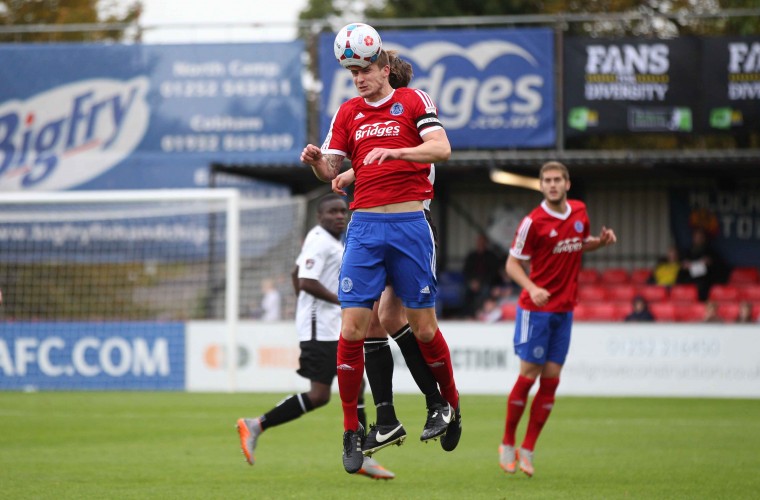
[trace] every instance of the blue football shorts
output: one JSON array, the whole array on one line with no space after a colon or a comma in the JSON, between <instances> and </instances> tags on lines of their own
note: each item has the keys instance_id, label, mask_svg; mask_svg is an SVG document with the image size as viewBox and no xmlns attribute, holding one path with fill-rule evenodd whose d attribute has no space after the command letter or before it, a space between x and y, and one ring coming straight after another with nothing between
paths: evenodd
<instances>
[{"instance_id":1,"label":"blue football shorts","mask_svg":"<svg viewBox=\"0 0 760 500\"><path fill-rule=\"evenodd\" d=\"M564 365L570 345L573 313L569 312L558 313L529 311L521 309L518 305L515 322L514 345L515 353L521 360L532 363L542 365L549 361L559 364Z\"/></svg>"},{"instance_id":2,"label":"blue football shorts","mask_svg":"<svg viewBox=\"0 0 760 500\"><path fill-rule=\"evenodd\" d=\"M421 309L434 307L437 291L437 281L435 272L436 258L433 232L422 211L399 213L354 212L348 227L340 275L339 298L342 308L359 307L371 308L379 298L387 283L392 285L395 293L406 308Z\"/></svg>"}]
</instances>

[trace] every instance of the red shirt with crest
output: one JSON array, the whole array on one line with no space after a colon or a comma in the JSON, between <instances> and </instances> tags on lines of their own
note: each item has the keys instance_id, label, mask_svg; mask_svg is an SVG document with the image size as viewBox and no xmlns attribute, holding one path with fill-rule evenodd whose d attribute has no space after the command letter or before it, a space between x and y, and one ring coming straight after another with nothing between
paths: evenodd
<instances>
[{"instance_id":1,"label":"red shirt with crest","mask_svg":"<svg viewBox=\"0 0 760 500\"><path fill-rule=\"evenodd\" d=\"M573 310L577 301L577 281L582 261L583 244L591 233L585 204L577 200L567 200L567 209L565 213L553 212L544 201L527 216L523 220L516 231L509 255L522 260L530 260L530 269L529 278L538 286L545 289L551 294L547 306L540 307L535 304L526 290L521 291L518 304L523 310L547 312L568 312Z\"/></svg>"},{"instance_id":2,"label":"red shirt with crest","mask_svg":"<svg viewBox=\"0 0 760 500\"><path fill-rule=\"evenodd\" d=\"M341 105L333 118L330 129L321 148L324 154L335 154L348 157L355 172L354 201L350 204L351 209L366 208L408 201L433 199L433 186L429 179L431 164L397 160L387 160L380 164L364 165L363 161L369 152L376 148L394 149L420 146L424 134L442 128L435 105L427 93L421 90L403 87L395 90L387 97L377 103L369 103L360 97L352 98Z\"/></svg>"}]
</instances>

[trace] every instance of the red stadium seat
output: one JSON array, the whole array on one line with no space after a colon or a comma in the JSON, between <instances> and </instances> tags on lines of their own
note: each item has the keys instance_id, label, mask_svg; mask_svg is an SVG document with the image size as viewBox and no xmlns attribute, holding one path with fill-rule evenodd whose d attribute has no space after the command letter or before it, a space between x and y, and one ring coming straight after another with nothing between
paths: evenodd
<instances>
[{"instance_id":1,"label":"red stadium seat","mask_svg":"<svg viewBox=\"0 0 760 500\"><path fill-rule=\"evenodd\" d=\"M629 273L626 269L620 268L609 268L602 271L601 276L601 281L607 285L618 284L625 284L630 283L630 277Z\"/></svg>"},{"instance_id":2,"label":"red stadium seat","mask_svg":"<svg viewBox=\"0 0 760 500\"><path fill-rule=\"evenodd\" d=\"M516 312L517 304L516 302L510 302L502 305L501 309L502 313L501 320L506 320L511 321L515 320L516 316Z\"/></svg>"},{"instance_id":3,"label":"red stadium seat","mask_svg":"<svg viewBox=\"0 0 760 500\"><path fill-rule=\"evenodd\" d=\"M740 300L748 300L754 302L760 302L760 283L755 285L746 285L738 286Z\"/></svg>"},{"instance_id":4,"label":"red stadium seat","mask_svg":"<svg viewBox=\"0 0 760 500\"><path fill-rule=\"evenodd\" d=\"M592 284L597 284L600 280L600 274L598 270L591 268L583 268L579 271L578 280L579 285Z\"/></svg>"},{"instance_id":5,"label":"red stadium seat","mask_svg":"<svg viewBox=\"0 0 760 500\"><path fill-rule=\"evenodd\" d=\"M760 283L760 274L757 268L751 267L737 267L731 271L729 279L729 284L755 284Z\"/></svg>"},{"instance_id":6,"label":"red stadium seat","mask_svg":"<svg viewBox=\"0 0 760 500\"><path fill-rule=\"evenodd\" d=\"M590 303L578 303L575 307L574 311L573 316L574 321L584 322L589 320L591 316L591 307Z\"/></svg>"},{"instance_id":7,"label":"red stadium seat","mask_svg":"<svg viewBox=\"0 0 760 500\"><path fill-rule=\"evenodd\" d=\"M701 302L694 302L690 303L683 303L678 305L676 309L676 319L680 322L702 322L705 315L705 304Z\"/></svg>"},{"instance_id":8,"label":"red stadium seat","mask_svg":"<svg viewBox=\"0 0 760 500\"><path fill-rule=\"evenodd\" d=\"M718 284L711 287L708 298L712 301L719 302L735 302L739 300L739 287L732 285L722 285Z\"/></svg>"},{"instance_id":9,"label":"red stadium seat","mask_svg":"<svg viewBox=\"0 0 760 500\"><path fill-rule=\"evenodd\" d=\"M637 268L632 271L630 277L630 282L635 285L644 285L648 283L652 273L650 268Z\"/></svg>"},{"instance_id":10,"label":"red stadium seat","mask_svg":"<svg viewBox=\"0 0 760 500\"><path fill-rule=\"evenodd\" d=\"M668 299L668 289L665 287L657 285L646 285L638 288L638 294L642 296L647 302L651 303L653 302L664 301Z\"/></svg>"},{"instance_id":11,"label":"red stadium seat","mask_svg":"<svg viewBox=\"0 0 760 500\"><path fill-rule=\"evenodd\" d=\"M587 321L614 322L622 320L621 312L616 303L610 302L596 302L587 304L588 310L588 316Z\"/></svg>"},{"instance_id":12,"label":"red stadium seat","mask_svg":"<svg viewBox=\"0 0 760 500\"><path fill-rule=\"evenodd\" d=\"M623 302L630 302L637 295L635 286L631 284L621 284L617 285L613 285L607 286L607 298L611 300Z\"/></svg>"},{"instance_id":13,"label":"red stadium seat","mask_svg":"<svg viewBox=\"0 0 760 500\"><path fill-rule=\"evenodd\" d=\"M688 284L682 284L680 285L674 285L670 290L670 298L672 301L683 302L694 302L698 301L698 290L696 285Z\"/></svg>"},{"instance_id":14,"label":"red stadium seat","mask_svg":"<svg viewBox=\"0 0 760 500\"><path fill-rule=\"evenodd\" d=\"M718 314L724 321L729 322L735 322L739 312L739 304L734 302L726 302L718 304Z\"/></svg>"},{"instance_id":15,"label":"red stadium seat","mask_svg":"<svg viewBox=\"0 0 760 500\"><path fill-rule=\"evenodd\" d=\"M598 284L589 284L585 285L580 285L578 289L578 299L580 303L606 301L608 291L606 286Z\"/></svg>"},{"instance_id":16,"label":"red stadium seat","mask_svg":"<svg viewBox=\"0 0 760 500\"><path fill-rule=\"evenodd\" d=\"M673 302L667 301L661 301L659 302L652 302L649 304L649 308L656 321L663 322L675 322L677 317L676 315L677 307Z\"/></svg>"}]
</instances>

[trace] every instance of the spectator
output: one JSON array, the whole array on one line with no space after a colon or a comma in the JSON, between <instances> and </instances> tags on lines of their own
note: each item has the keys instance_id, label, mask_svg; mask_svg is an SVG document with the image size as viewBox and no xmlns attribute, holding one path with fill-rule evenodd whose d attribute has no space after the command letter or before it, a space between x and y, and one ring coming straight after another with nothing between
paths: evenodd
<instances>
[{"instance_id":1,"label":"spectator","mask_svg":"<svg viewBox=\"0 0 760 500\"><path fill-rule=\"evenodd\" d=\"M742 301L739 305L739 309L738 314L736 319L736 323L754 323L755 321L753 314L753 306L751 302L747 301Z\"/></svg>"},{"instance_id":2,"label":"spectator","mask_svg":"<svg viewBox=\"0 0 760 500\"><path fill-rule=\"evenodd\" d=\"M686 283L694 283L698 287L699 301L706 301L709 295L709 291L713 284L725 282L728 274L726 265L711 245L704 230L696 227L692 232L692 240L691 247L683 254L682 267L687 273Z\"/></svg>"},{"instance_id":3,"label":"spectator","mask_svg":"<svg viewBox=\"0 0 760 500\"><path fill-rule=\"evenodd\" d=\"M678 250L675 246L670 246L666 255L659 260L652 272L651 280L653 284L664 286L673 286L674 284L683 282L688 275L682 268Z\"/></svg>"},{"instance_id":4,"label":"spectator","mask_svg":"<svg viewBox=\"0 0 760 500\"><path fill-rule=\"evenodd\" d=\"M703 320L704 323L722 323L723 321L721 317L719 316L718 311L717 303L713 302L707 302L706 304L704 317Z\"/></svg>"},{"instance_id":5,"label":"spectator","mask_svg":"<svg viewBox=\"0 0 760 500\"><path fill-rule=\"evenodd\" d=\"M466 255L463 272L466 288L464 302L464 312L467 317L475 317L478 310L490 293L491 287L500 282L500 270L502 262L498 255L489 246L489 241L485 234L479 233L477 237L474 249Z\"/></svg>"},{"instance_id":6,"label":"spectator","mask_svg":"<svg viewBox=\"0 0 760 500\"><path fill-rule=\"evenodd\" d=\"M633 311L624 318L624 322L652 322L656 320L649 309L647 301L641 296L635 296L632 303Z\"/></svg>"},{"instance_id":7,"label":"spectator","mask_svg":"<svg viewBox=\"0 0 760 500\"><path fill-rule=\"evenodd\" d=\"M261 319L265 321L277 321L281 319L281 296L272 279L264 279L262 282L262 288L263 296L261 304Z\"/></svg>"},{"instance_id":8,"label":"spectator","mask_svg":"<svg viewBox=\"0 0 760 500\"><path fill-rule=\"evenodd\" d=\"M499 321L502 317L501 307L493 297L487 297L478 311L476 316L476 320L488 323L494 323Z\"/></svg>"}]
</instances>

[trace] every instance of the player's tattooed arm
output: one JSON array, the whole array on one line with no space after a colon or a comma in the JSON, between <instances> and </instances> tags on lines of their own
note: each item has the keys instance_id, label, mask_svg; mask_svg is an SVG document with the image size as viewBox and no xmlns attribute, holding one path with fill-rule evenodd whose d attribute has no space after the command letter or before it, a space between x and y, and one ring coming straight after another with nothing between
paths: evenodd
<instances>
[{"instance_id":1,"label":"player's tattooed arm","mask_svg":"<svg viewBox=\"0 0 760 500\"><path fill-rule=\"evenodd\" d=\"M317 178L325 182L329 182L337 176L340 171L343 159L341 155L330 154L324 155L319 147L309 144L304 149L301 155L301 161L311 166Z\"/></svg>"}]
</instances>

